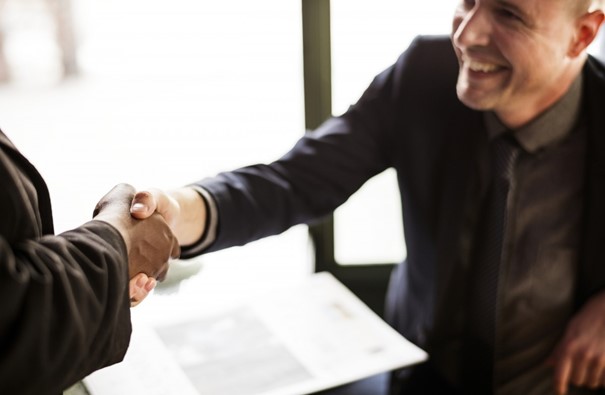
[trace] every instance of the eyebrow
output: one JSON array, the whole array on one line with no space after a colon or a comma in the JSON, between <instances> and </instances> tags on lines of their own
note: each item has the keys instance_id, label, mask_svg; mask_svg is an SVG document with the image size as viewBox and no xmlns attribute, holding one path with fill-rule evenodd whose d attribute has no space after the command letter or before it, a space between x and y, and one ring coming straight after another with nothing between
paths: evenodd
<instances>
[{"instance_id":1,"label":"eyebrow","mask_svg":"<svg viewBox=\"0 0 605 395\"><path fill-rule=\"evenodd\" d=\"M527 20L531 16L528 12L509 0L496 0L496 3L509 9L516 13L523 18Z\"/></svg>"}]
</instances>

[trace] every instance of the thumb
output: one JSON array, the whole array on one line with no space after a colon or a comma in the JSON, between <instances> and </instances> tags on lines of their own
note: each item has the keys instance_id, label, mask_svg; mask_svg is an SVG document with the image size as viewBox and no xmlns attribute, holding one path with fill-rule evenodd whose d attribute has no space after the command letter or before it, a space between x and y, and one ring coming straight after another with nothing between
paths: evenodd
<instances>
[{"instance_id":1,"label":"thumb","mask_svg":"<svg viewBox=\"0 0 605 395\"><path fill-rule=\"evenodd\" d=\"M141 191L137 192L132 200L130 210L132 217L139 219L145 219L152 215L156 211L157 205L156 199L152 193L148 191Z\"/></svg>"},{"instance_id":2,"label":"thumb","mask_svg":"<svg viewBox=\"0 0 605 395\"><path fill-rule=\"evenodd\" d=\"M173 228L180 212L180 207L178 202L166 192L162 190L154 188L151 188L144 191L137 192L132 201L130 212L133 217L139 219L145 219L149 217L155 212L161 215L171 228Z\"/></svg>"}]
</instances>

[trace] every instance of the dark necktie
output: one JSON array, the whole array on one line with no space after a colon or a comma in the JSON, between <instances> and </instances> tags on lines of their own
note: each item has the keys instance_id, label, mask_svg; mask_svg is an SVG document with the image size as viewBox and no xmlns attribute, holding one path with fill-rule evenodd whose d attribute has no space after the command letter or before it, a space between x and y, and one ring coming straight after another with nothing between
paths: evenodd
<instances>
[{"instance_id":1,"label":"dark necktie","mask_svg":"<svg viewBox=\"0 0 605 395\"><path fill-rule=\"evenodd\" d=\"M463 367L465 384L475 389L472 393L489 393L492 385L493 374L495 325L498 316L496 311L499 273L503 256L507 253L502 247L507 225L507 209L510 191L514 184L513 176L515 163L520 151L519 145L509 132L494 139L490 144L490 183L476 240L476 253L471 276L472 280L470 288L467 350L468 354L464 358L468 366Z\"/></svg>"}]
</instances>

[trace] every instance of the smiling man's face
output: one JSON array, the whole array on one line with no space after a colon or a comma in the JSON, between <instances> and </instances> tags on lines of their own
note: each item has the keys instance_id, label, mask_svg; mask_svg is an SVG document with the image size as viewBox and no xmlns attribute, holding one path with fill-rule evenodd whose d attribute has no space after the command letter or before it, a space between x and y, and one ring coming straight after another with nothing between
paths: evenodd
<instances>
[{"instance_id":1,"label":"smiling man's face","mask_svg":"<svg viewBox=\"0 0 605 395\"><path fill-rule=\"evenodd\" d=\"M571 11L567 0L461 0L454 17L453 24L452 40L460 65L457 87L458 98L466 105L476 110L493 110L508 126L515 127L527 122L551 105L564 94L579 72L577 53L573 51L578 35L578 14Z\"/></svg>"}]
</instances>

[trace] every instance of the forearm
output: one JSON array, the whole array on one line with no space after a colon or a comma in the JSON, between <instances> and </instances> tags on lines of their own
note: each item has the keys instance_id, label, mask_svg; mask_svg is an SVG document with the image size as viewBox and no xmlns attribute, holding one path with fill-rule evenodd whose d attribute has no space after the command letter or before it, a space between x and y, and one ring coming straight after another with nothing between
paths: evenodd
<instances>
[{"instance_id":1,"label":"forearm","mask_svg":"<svg viewBox=\"0 0 605 395\"><path fill-rule=\"evenodd\" d=\"M46 236L39 240L28 240L11 247L1 238L0 249L3 269L0 276L0 292L4 306L0 314L0 346L3 350L0 360L0 393L38 394L43 393L57 393L94 370L122 360L131 334L126 250L116 230L99 222L94 221L59 236Z\"/></svg>"}]
</instances>

